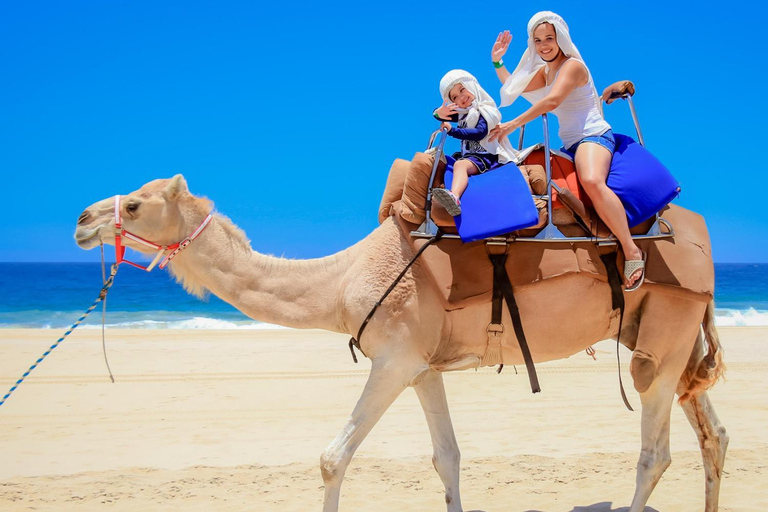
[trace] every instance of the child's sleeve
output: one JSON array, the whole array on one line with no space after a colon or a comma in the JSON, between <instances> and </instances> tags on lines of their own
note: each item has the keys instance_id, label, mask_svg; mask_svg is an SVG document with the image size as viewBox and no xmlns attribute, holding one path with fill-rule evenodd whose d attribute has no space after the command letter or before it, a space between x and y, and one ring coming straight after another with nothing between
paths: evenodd
<instances>
[{"instance_id":1,"label":"child's sleeve","mask_svg":"<svg viewBox=\"0 0 768 512\"><path fill-rule=\"evenodd\" d=\"M453 127L448 133L448 135L461 140L466 140L479 141L485 138L488 133L488 126L486 120L481 116L479 116L476 127L472 128L461 128Z\"/></svg>"}]
</instances>

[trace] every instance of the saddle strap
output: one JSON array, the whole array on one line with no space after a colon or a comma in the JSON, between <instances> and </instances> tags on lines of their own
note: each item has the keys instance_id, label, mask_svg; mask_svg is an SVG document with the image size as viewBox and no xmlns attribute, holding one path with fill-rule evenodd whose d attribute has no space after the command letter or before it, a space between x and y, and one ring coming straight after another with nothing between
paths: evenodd
<instances>
[{"instance_id":1,"label":"saddle strap","mask_svg":"<svg viewBox=\"0 0 768 512\"><path fill-rule=\"evenodd\" d=\"M493 273L492 323L501 324L501 298L505 298L513 326L525 363L531 387L533 394L541 391L532 357L528 346L519 311L514 295L512 285L505 267L507 254L488 254L489 258L493 266Z\"/></svg>"},{"instance_id":2,"label":"saddle strap","mask_svg":"<svg viewBox=\"0 0 768 512\"><path fill-rule=\"evenodd\" d=\"M444 233L442 229L438 229L435 235L428 240L416 253L382 296L374 305L360 327L357 336L351 338L348 345L354 362L359 363L353 348L357 348L365 357L365 353L360 346L360 340L365 329L375 313L377 309L394 289L423 252L432 244L440 240Z\"/></svg>"},{"instance_id":3,"label":"saddle strap","mask_svg":"<svg viewBox=\"0 0 768 512\"><path fill-rule=\"evenodd\" d=\"M599 255L606 268L608 280L611 289L612 305L613 310L619 309L620 313L617 340L617 358L619 383L621 396L625 405L630 411L634 411L629 402L625 392L621 376L620 356L619 354L621 329L622 329L625 306L625 302L622 287L621 276L616 263L616 252L603 254Z\"/></svg>"}]
</instances>

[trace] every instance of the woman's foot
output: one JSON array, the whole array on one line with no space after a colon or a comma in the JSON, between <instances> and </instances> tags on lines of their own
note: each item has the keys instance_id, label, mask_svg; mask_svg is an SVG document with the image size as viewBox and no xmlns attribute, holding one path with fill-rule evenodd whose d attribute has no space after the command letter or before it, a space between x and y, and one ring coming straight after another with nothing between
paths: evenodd
<instances>
[{"instance_id":1,"label":"woman's foot","mask_svg":"<svg viewBox=\"0 0 768 512\"><path fill-rule=\"evenodd\" d=\"M442 205L451 216L457 216L461 214L461 208L459 199L449 190L444 188L432 188L432 196L438 203Z\"/></svg>"},{"instance_id":2,"label":"woman's foot","mask_svg":"<svg viewBox=\"0 0 768 512\"><path fill-rule=\"evenodd\" d=\"M624 270L624 277L627 283L624 291L628 292L636 291L643 283L645 278L645 264L647 257L645 252L641 251L641 259L633 260L625 259Z\"/></svg>"}]
</instances>

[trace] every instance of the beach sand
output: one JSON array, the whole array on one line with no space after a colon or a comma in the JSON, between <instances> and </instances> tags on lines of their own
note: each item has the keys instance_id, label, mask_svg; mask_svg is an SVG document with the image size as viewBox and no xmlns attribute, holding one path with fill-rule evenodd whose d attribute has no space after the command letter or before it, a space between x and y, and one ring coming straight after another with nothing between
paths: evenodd
<instances>
[{"instance_id":1,"label":"beach sand","mask_svg":"<svg viewBox=\"0 0 768 512\"><path fill-rule=\"evenodd\" d=\"M321 511L323 488L318 458L343 425L361 393L371 363L364 358L355 366L347 349L348 336L320 331L276 330L253 331L144 330L107 330L108 356L117 382L109 382L102 355L100 330L78 330L65 340L0 408L0 511L64 511L68 510L163 511L230 510ZM627 510L634 490L635 467L639 451L639 413L625 410L617 386L615 342L600 342L595 362L583 352L563 361L537 365L543 393L532 395L524 368L506 367L500 376L490 369L445 374L445 384L462 458L462 499L465 511L580 511L601 512ZM768 510L768 374L767 327L720 328L728 369L727 378L709 393L730 438L720 501L722 511ZM401 395L357 451L342 487L341 511L445 511L441 482L432 467L430 438L416 395L410 388ZM671 443L673 461L652 496L647 511L701 511L704 503L704 476L696 438L677 404L672 410ZM0 330L0 393L4 393L61 333L53 330ZM630 353L622 348L623 377L629 398L639 412L640 404L627 369Z\"/></svg>"}]
</instances>

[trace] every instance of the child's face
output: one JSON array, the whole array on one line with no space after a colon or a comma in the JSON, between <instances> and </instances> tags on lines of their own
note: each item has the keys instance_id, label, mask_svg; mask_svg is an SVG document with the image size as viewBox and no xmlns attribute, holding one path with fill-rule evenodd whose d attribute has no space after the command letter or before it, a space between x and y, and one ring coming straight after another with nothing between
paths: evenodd
<instances>
[{"instance_id":1,"label":"child's face","mask_svg":"<svg viewBox=\"0 0 768 512\"><path fill-rule=\"evenodd\" d=\"M473 94L462 84L458 83L450 90L448 96L450 101L454 103L460 108L467 108L471 105L475 98Z\"/></svg>"}]
</instances>

